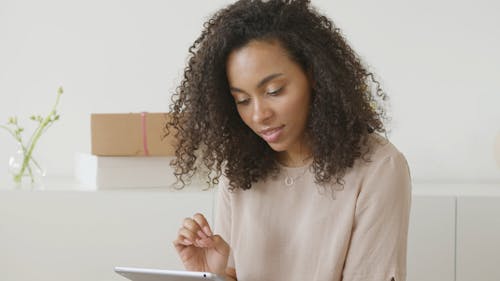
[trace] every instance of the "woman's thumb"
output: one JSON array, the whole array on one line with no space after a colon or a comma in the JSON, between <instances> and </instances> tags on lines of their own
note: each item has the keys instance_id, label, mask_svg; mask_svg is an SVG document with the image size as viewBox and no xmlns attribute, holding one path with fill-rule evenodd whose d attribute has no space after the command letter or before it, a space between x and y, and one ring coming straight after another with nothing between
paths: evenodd
<instances>
[{"instance_id":1,"label":"woman's thumb","mask_svg":"<svg viewBox=\"0 0 500 281\"><path fill-rule=\"evenodd\" d=\"M211 237L213 242L214 248L220 255L225 256L229 256L230 247L228 243L219 235L214 235Z\"/></svg>"}]
</instances>

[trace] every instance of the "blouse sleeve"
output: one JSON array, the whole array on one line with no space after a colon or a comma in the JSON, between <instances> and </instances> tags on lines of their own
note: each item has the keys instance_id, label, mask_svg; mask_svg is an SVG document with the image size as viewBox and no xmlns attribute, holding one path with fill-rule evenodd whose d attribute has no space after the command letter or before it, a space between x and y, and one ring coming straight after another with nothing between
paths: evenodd
<instances>
[{"instance_id":1,"label":"blouse sleeve","mask_svg":"<svg viewBox=\"0 0 500 281\"><path fill-rule=\"evenodd\" d=\"M221 177L218 187L215 207L214 226L215 234L219 234L230 246L230 254L227 266L231 268L235 268L232 245L231 244L231 222L232 218L231 211L230 192L226 183L227 179Z\"/></svg>"},{"instance_id":2,"label":"blouse sleeve","mask_svg":"<svg viewBox=\"0 0 500 281\"><path fill-rule=\"evenodd\" d=\"M343 281L404 281L406 277L406 264L407 240L411 199L411 185L410 174L407 162L403 155L398 152L376 162L364 181L358 195L353 227L343 272Z\"/></svg>"}]
</instances>

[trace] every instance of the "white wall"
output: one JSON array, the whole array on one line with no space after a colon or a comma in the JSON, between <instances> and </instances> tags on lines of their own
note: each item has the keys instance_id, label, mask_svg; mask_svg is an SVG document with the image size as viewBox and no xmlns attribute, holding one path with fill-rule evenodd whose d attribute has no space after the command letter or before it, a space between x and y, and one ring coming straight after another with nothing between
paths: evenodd
<instances>
[{"instance_id":1,"label":"white wall","mask_svg":"<svg viewBox=\"0 0 500 281\"><path fill-rule=\"evenodd\" d=\"M90 152L90 134L89 113L94 112L112 112L167 111L169 97L178 82L187 57L187 49L200 32L202 24L209 14L230 1L215 0L153 1L124 1L0 0L0 123L6 122L9 116L18 115L23 124L29 123L27 117L34 113L46 113L51 106L58 86L62 84L66 90L60 106L61 119L42 138L38 146L38 158L47 167L49 176L72 174L74 152ZM500 71L500 17L500 3L496 1L430 1L313 1L315 5L334 19L353 46L378 75L392 100L393 131L391 139L409 159L415 181L452 182L500 182L500 170L496 167L493 155L493 141L500 128L500 96L498 82ZM0 184L8 182L7 159L15 151L15 142L4 132L0 132Z\"/></svg>"}]
</instances>

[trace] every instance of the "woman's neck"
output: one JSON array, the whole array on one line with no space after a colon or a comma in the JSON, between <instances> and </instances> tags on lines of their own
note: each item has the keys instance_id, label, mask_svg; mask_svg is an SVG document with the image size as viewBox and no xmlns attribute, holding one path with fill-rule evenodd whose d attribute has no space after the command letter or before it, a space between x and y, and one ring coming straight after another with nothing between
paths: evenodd
<instances>
[{"instance_id":1,"label":"woman's neck","mask_svg":"<svg viewBox=\"0 0 500 281\"><path fill-rule=\"evenodd\" d=\"M312 162L313 157L312 156L312 151L310 143L305 135L302 140L290 146L287 150L283 151L277 153L277 159L279 163L285 166L292 167L299 167L304 166Z\"/></svg>"},{"instance_id":2,"label":"woman's neck","mask_svg":"<svg viewBox=\"0 0 500 281\"><path fill-rule=\"evenodd\" d=\"M282 165L289 167L300 167L308 164L312 162L313 158L311 153L310 152L306 153L301 153L293 154L286 151L278 153L277 158L278 162Z\"/></svg>"}]
</instances>

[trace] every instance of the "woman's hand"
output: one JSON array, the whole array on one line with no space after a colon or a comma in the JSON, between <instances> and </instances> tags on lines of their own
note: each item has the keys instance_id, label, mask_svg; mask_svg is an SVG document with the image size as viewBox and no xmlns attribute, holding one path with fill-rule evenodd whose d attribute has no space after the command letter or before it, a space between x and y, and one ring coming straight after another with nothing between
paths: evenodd
<instances>
[{"instance_id":1,"label":"woman's hand","mask_svg":"<svg viewBox=\"0 0 500 281\"><path fill-rule=\"evenodd\" d=\"M225 276L230 249L229 245L218 235L213 235L210 227L205 217L201 214L196 214L191 218L185 218L182 226L179 230L177 239L172 241L183 263L186 270L210 272L217 274L221 276Z\"/></svg>"}]
</instances>

